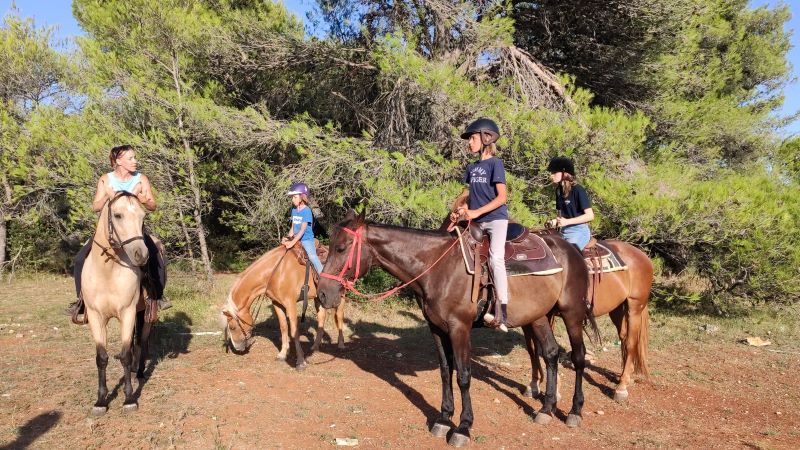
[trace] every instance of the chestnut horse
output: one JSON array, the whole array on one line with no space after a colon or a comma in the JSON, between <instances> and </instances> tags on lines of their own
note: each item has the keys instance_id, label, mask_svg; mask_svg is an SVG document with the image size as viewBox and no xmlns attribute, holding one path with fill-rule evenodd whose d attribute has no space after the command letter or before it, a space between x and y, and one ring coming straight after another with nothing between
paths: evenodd
<instances>
[{"instance_id":1,"label":"chestnut horse","mask_svg":"<svg viewBox=\"0 0 800 450\"><path fill-rule=\"evenodd\" d=\"M654 274L652 262L646 254L632 245L618 240L603 241L627 264L628 270L604 273L597 277L591 277L590 291L594 296L593 316L597 317L608 314L616 327L621 344L622 372L615 390L614 399L620 403L628 398L628 385L634 383L633 374L649 378L647 359L649 316L647 307ZM532 379L529 387L526 391L527 396L537 396L541 369L539 359L534 351L531 357L532 367Z\"/></svg>"},{"instance_id":2,"label":"chestnut horse","mask_svg":"<svg viewBox=\"0 0 800 450\"><path fill-rule=\"evenodd\" d=\"M352 282L372 267L379 266L414 290L434 338L439 361L442 386L441 411L430 430L436 437L444 437L450 431L454 409L452 377L455 368L462 401L461 421L447 442L457 448L468 443L474 417L469 390L471 381L471 347L470 332L477 314L477 304L471 301L472 279L466 269L456 238L441 230L419 230L375 223L365 223L363 213L357 217L349 210L347 217L334 231L330 246L330 252L318 288L318 296L324 307L334 307L340 304L344 286L352 288ZM583 325L588 318L585 297L588 285L588 270L582 258L569 243L556 236L543 236L564 269L561 273L544 276L512 277L509 281L508 325L522 327L527 340L535 340L543 347L547 368L547 392L542 408L536 415L536 423L549 423L555 408L555 394L557 378L557 346L546 316L557 305L566 322L572 348L572 361L576 369L575 391L567 425L573 427L580 425L583 402L582 382L584 365Z\"/></svg>"},{"instance_id":3,"label":"chestnut horse","mask_svg":"<svg viewBox=\"0 0 800 450\"><path fill-rule=\"evenodd\" d=\"M124 389L123 411L134 411L138 409L131 382L131 372L133 368L133 358L132 343L137 313L144 303L141 287L143 273L141 268L148 260L148 250L144 242L143 230L144 210L134 195L126 192L119 192L109 200L101 211L93 238L93 245L83 268L81 282L81 293L85 306L85 314L96 348L96 364L98 371L98 397L92 411L92 415L103 415L108 409L108 390L106 382L106 368L108 363L107 342L107 326L112 316L120 321L122 348L118 357L123 367ZM140 376L146 356L146 349L139 357ZM140 342L146 343L149 325L146 332L140 334Z\"/></svg>"},{"instance_id":4,"label":"chestnut horse","mask_svg":"<svg viewBox=\"0 0 800 450\"><path fill-rule=\"evenodd\" d=\"M289 333L294 341L297 356L296 368L301 370L306 367L304 356L299 340L299 331L296 305L305 276L305 267L301 265L293 251L288 251L281 246L267 252L245 269L238 277L229 291L226 303L221 312L225 327L225 337L237 352L244 352L251 345L254 322L252 307L255 301L263 295L270 299L278 319L281 335L281 348L276 359L286 360L289 348ZM320 307L319 301L315 298L315 306L317 313L317 331L311 352L318 350L323 335L326 316L326 310ZM336 308L335 319L338 330L338 349L344 349L344 303ZM313 279L309 279L309 297L316 297L316 286Z\"/></svg>"}]
</instances>

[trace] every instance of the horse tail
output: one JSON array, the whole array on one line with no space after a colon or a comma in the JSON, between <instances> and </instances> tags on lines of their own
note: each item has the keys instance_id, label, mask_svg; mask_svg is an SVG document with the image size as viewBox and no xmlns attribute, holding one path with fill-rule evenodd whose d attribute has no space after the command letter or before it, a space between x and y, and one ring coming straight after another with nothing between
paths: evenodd
<instances>
[{"instance_id":1,"label":"horse tail","mask_svg":"<svg viewBox=\"0 0 800 450\"><path fill-rule=\"evenodd\" d=\"M586 306L586 317L583 323L584 331L589 338L591 343L596 346L602 346L602 339L598 325L595 317L592 310L592 306L587 303Z\"/></svg>"},{"instance_id":2,"label":"horse tail","mask_svg":"<svg viewBox=\"0 0 800 450\"><path fill-rule=\"evenodd\" d=\"M649 331L649 314L647 305L644 306L640 318L640 328L637 345L637 351L633 356L634 370L634 374L641 375L648 379L649 379L649 369L647 363Z\"/></svg>"}]
</instances>

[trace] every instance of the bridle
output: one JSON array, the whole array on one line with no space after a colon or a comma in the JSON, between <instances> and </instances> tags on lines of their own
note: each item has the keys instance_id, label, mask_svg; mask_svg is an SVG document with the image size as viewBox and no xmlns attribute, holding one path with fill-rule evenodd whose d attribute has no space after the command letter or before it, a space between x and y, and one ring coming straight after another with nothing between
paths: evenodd
<instances>
[{"instance_id":1,"label":"bridle","mask_svg":"<svg viewBox=\"0 0 800 450\"><path fill-rule=\"evenodd\" d=\"M338 228L354 236L346 261L338 275L327 274L323 272L319 276L339 282L346 290L356 292L354 285L360 274L360 265L361 261L364 225L360 225L354 230L345 227ZM352 279L345 278L345 273L353 266L355 271ZM355 266L353 262L354 255L356 259Z\"/></svg>"},{"instance_id":2,"label":"bridle","mask_svg":"<svg viewBox=\"0 0 800 450\"><path fill-rule=\"evenodd\" d=\"M121 197L131 197L134 195L125 191L120 191L112 198L108 199L105 206L107 210L107 233L109 246L107 247L102 244L97 240L96 235L93 238L94 243L102 249L102 253L109 259L113 259L118 263L123 264L116 251L124 249L124 246L133 242L144 239L143 233L122 241L115 227L113 221L112 204Z\"/></svg>"},{"instance_id":3,"label":"bridle","mask_svg":"<svg viewBox=\"0 0 800 450\"><path fill-rule=\"evenodd\" d=\"M420 278L437 265L460 240L456 238L451 245L429 266L423 271L408 281L383 292L372 295L362 293L355 288L354 285L361 273L360 263L364 238L365 225L361 224L354 230L344 227L338 228L354 236L353 242L351 244L348 256L343 267L337 276L322 272L321 277L336 281L342 285L345 290L367 299L366 301L380 301L392 295L401 289L411 284ZM354 274L352 279L345 278L345 274L350 268L354 268ZM355 255L356 262L352 263ZM467 227L471 222L469 220Z\"/></svg>"}]
</instances>

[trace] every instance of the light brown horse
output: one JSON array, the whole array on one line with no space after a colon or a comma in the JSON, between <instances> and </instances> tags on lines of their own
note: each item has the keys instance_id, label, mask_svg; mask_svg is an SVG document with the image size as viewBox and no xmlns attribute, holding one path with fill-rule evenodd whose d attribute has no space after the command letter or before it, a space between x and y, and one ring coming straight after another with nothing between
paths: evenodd
<instances>
[{"instance_id":1,"label":"light brown horse","mask_svg":"<svg viewBox=\"0 0 800 450\"><path fill-rule=\"evenodd\" d=\"M259 297L264 296L270 299L278 319L281 332L281 348L276 359L286 360L289 348L289 333L294 341L297 356L296 368L301 370L306 367L303 352L300 345L296 302L305 278L305 267L301 265L293 251L288 251L281 246L267 252L243 271L234 283L229 292L226 303L221 312L225 327L226 338L237 352L243 352L248 349L252 342L252 329L254 325L252 306ZM317 313L317 331L311 353L318 350L324 331L326 311L316 298L316 285L310 276L308 297L315 297L315 306ZM335 310L335 319L338 330L338 349L344 349L344 301Z\"/></svg>"},{"instance_id":2,"label":"light brown horse","mask_svg":"<svg viewBox=\"0 0 800 450\"><path fill-rule=\"evenodd\" d=\"M640 375L649 380L649 370L647 364L647 357L649 322L648 303L654 276L653 264L646 254L632 245L619 240L610 240L604 242L616 252L629 268L624 271L602 273L600 277L591 277L590 295L594 289L594 298L593 315L597 317L608 314L616 327L621 344L622 370L619 381L615 389L614 399L620 403L628 398L628 386L634 383L633 375ZM526 392L526 396L536 396L539 390L538 385L542 376L540 362L535 350L531 355L532 369L532 380Z\"/></svg>"},{"instance_id":3,"label":"light brown horse","mask_svg":"<svg viewBox=\"0 0 800 450\"><path fill-rule=\"evenodd\" d=\"M132 343L137 311L144 303L141 287L143 273L141 268L148 260L148 250L144 242L143 223L145 212L136 197L125 192L120 192L110 199L101 211L93 238L93 245L84 265L81 278L81 293L86 308L85 313L96 348L96 363L98 371L98 397L91 414L102 415L108 410L108 390L106 382L106 368L108 363L107 342L107 322L113 317L120 321L122 348L118 357L123 367L124 397L123 411L134 411L138 409L138 403L134 397L131 382L131 372L133 368L133 358ZM140 357L140 369L147 354L143 353ZM141 332L142 343L148 338Z\"/></svg>"}]
</instances>

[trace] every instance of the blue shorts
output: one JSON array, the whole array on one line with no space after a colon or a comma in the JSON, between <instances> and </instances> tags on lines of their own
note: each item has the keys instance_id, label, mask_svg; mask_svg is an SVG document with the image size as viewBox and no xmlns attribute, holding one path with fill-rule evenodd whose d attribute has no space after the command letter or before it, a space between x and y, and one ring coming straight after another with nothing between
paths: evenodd
<instances>
[{"instance_id":1,"label":"blue shorts","mask_svg":"<svg viewBox=\"0 0 800 450\"><path fill-rule=\"evenodd\" d=\"M588 225L584 223L585 224L570 225L561 228L560 233L563 238L570 243L578 246L581 251L586 247L591 237L591 233Z\"/></svg>"}]
</instances>

